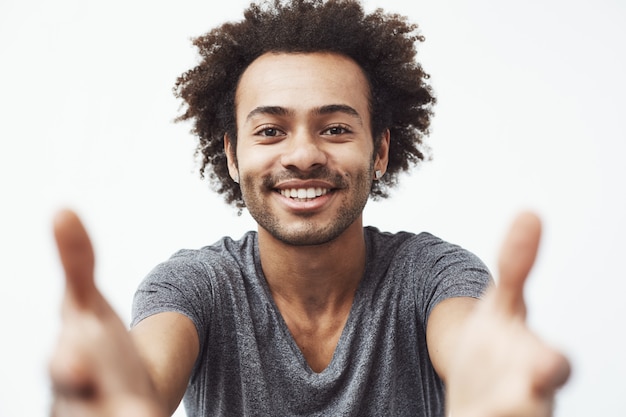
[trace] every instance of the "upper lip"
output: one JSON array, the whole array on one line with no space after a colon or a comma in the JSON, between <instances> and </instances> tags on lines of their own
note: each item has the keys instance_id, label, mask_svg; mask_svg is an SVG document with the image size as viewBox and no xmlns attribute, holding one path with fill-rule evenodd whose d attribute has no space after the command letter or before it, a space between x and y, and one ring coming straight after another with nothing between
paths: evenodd
<instances>
[{"instance_id":1,"label":"upper lip","mask_svg":"<svg viewBox=\"0 0 626 417\"><path fill-rule=\"evenodd\" d=\"M326 181L320 180L295 180L289 180L283 181L275 185L274 188L278 190L297 189L320 188L327 189L331 189L336 188L334 185Z\"/></svg>"}]
</instances>

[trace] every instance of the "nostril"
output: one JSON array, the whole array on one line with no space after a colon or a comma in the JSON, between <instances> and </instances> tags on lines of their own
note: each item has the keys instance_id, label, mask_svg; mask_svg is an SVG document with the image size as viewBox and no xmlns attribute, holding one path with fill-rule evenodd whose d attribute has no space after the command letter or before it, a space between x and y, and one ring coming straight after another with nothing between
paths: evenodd
<instances>
[{"instance_id":1,"label":"nostril","mask_svg":"<svg viewBox=\"0 0 626 417\"><path fill-rule=\"evenodd\" d=\"M301 171L307 171L325 165L327 162L327 158L326 153L316 144L309 142L307 143L298 143L293 146L286 152L282 155L281 162L284 167L293 167Z\"/></svg>"}]
</instances>

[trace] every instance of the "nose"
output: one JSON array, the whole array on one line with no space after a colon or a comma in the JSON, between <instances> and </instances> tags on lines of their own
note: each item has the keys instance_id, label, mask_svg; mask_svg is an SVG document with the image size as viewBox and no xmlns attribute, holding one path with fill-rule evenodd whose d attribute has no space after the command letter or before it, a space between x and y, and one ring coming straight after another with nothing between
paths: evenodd
<instances>
[{"instance_id":1,"label":"nose","mask_svg":"<svg viewBox=\"0 0 626 417\"><path fill-rule=\"evenodd\" d=\"M281 163L285 168L294 169L304 172L323 166L327 163L327 155L323 148L322 139L317 137L307 130L302 129L292 134L286 142L286 147L281 157Z\"/></svg>"}]
</instances>

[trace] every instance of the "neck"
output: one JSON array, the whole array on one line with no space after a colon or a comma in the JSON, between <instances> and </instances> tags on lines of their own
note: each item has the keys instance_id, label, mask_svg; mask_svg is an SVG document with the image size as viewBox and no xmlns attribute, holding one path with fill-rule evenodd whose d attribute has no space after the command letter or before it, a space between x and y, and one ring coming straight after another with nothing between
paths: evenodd
<instances>
[{"instance_id":1,"label":"neck","mask_svg":"<svg viewBox=\"0 0 626 417\"><path fill-rule=\"evenodd\" d=\"M333 241L313 246L295 246L287 244L276 239L263 229L259 228L259 246L262 268L272 294L278 305L287 304L304 315L313 316L345 309L346 305L351 305L356 290L364 273L366 252L364 234L361 219L358 219L341 235Z\"/></svg>"}]
</instances>

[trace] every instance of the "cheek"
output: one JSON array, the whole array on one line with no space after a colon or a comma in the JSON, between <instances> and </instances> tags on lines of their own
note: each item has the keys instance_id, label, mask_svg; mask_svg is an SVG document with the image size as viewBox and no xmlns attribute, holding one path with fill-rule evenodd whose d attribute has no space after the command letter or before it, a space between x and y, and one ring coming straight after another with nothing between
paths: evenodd
<instances>
[{"instance_id":1,"label":"cheek","mask_svg":"<svg viewBox=\"0 0 626 417\"><path fill-rule=\"evenodd\" d=\"M347 149L341 152L335 153L329 161L334 167L350 172L361 172L365 170L369 170L373 165L373 153L366 150L353 148L353 149Z\"/></svg>"},{"instance_id":2,"label":"cheek","mask_svg":"<svg viewBox=\"0 0 626 417\"><path fill-rule=\"evenodd\" d=\"M254 172L267 169L272 166L275 159L274 153L261 147L255 148L238 149L237 161L238 167L240 172Z\"/></svg>"}]
</instances>

